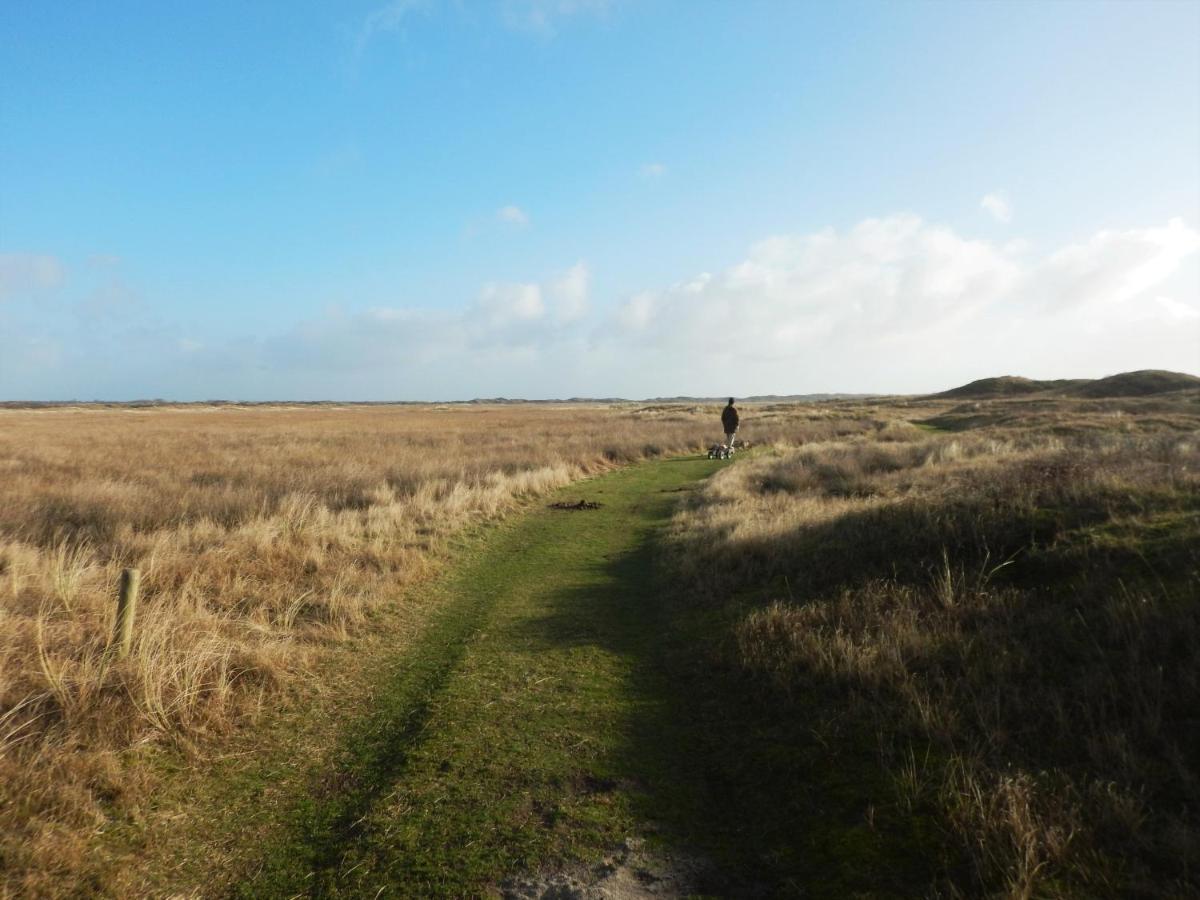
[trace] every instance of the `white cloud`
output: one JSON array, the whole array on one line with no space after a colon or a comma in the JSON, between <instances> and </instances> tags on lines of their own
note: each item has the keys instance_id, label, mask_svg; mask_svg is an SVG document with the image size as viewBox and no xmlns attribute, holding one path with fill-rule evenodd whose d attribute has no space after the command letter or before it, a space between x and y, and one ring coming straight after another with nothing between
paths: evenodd
<instances>
[{"instance_id":1,"label":"white cloud","mask_svg":"<svg viewBox=\"0 0 1200 900\"><path fill-rule=\"evenodd\" d=\"M561 331L586 316L588 306L589 270L585 262L581 261L557 277L541 282L492 282L484 285L475 303L466 308L454 324L475 346L542 344L553 341Z\"/></svg>"},{"instance_id":2,"label":"white cloud","mask_svg":"<svg viewBox=\"0 0 1200 900\"><path fill-rule=\"evenodd\" d=\"M560 278L551 283L548 292L554 305L554 316L560 322L573 322L583 318L587 314L590 271L585 262L581 261L572 267Z\"/></svg>"},{"instance_id":3,"label":"white cloud","mask_svg":"<svg viewBox=\"0 0 1200 900\"><path fill-rule=\"evenodd\" d=\"M642 165L639 169L639 174L641 178L651 180L660 178L667 173L667 168L662 162L650 162Z\"/></svg>"},{"instance_id":4,"label":"white cloud","mask_svg":"<svg viewBox=\"0 0 1200 900\"><path fill-rule=\"evenodd\" d=\"M1155 298L1160 307L1165 310L1169 318L1180 320L1200 320L1200 306L1189 304L1167 296L1159 296Z\"/></svg>"},{"instance_id":5,"label":"white cloud","mask_svg":"<svg viewBox=\"0 0 1200 900\"><path fill-rule=\"evenodd\" d=\"M1148 366L1195 370L1200 364L1200 327L1192 307L1154 294L1173 278L1184 277L1194 297L1198 288L1196 267L1184 268L1200 251L1200 234L1177 219L1160 228L1106 231L1037 260L1023 243L996 244L969 239L908 214L863 221L848 231L776 236L757 243L743 260L716 275L704 274L661 290L640 292L628 298L614 314L614 338L634 349L625 355L678 384L690 381L689 392L720 393L721 380L709 372L734 373L741 393L805 389L916 390L951 385L981 375L1023 370L1028 374L1087 375Z\"/></svg>"},{"instance_id":6,"label":"white cloud","mask_svg":"<svg viewBox=\"0 0 1200 900\"><path fill-rule=\"evenodd\" d=\"M1103 232L1040 257L1023 243L978 241L908 213L861 221L850 229L779 235L761 240L739 261L717 272L702 272L665 287L637 292L614 306L590 307L591 272L584 262L544 281L488 283L473 302L455 311L395 307L326 317L278 338L255 364L296 395L420 397L731 394L832 390L904 392L943 388L985 375L1014 371L1036 377L1090 376L1137 368L1199 368L1200 321L1185 304L1159 300L1167 296L1198 297L1200 234L1177 219L1162 227Z\"/></svg>"},{"instance_id":7,"label":"white cloud","mask_svg":"<svg viewBox=\"0 0 1200 900\"><path fill-rule=\"evenodd\" d=\"M908 214L864 221L842 236L830 229L805 236L773 236L752 247L747 258L716 277L706 273L661 291L641 293L631 298L617 315L631 337L663 347L695 348L719 354L723 347L752 346L759 357L783 358L794 351L797 340L822 340L838 335L893 336L935 322L944 323L961 318L1007 292L1020 276L1017 266L1002 251L985 242L967 240Z\"/></svg>"},{"instance_id":8,"label":"white cloud","mask_svg":"<svg viewBox=\"0 0 1200 900\"><path fill-rule=\"evenodd\" d=\"M374 9L365 16L355 35L354 50L354 58L360 58L372 40L378 35L400 30L408 17L415 12L427 11L430 7L430 0L391 0L391 2Z\"/></svg>"},{"instance_id":9,"label":"white cloud","mask_svg":"<svg viewBox=\"0 0 1200 900\"><path fill-rule=\"evenodd\" d=\"M986 194L981 200L980 206L992 216L996 221L1007 224L1012 221L1012 207L1010 201L1005 193L997 191Z\"/></svg>"},{"instance_id":10,"label":"white cloud","mask_svg":"<svg viewBox=\"0 0 1200 900\"><path fill-rule=\"evenodd\" d=\"M521 31L528 31L545 36L554 35L556 25L563 20L582 15L605 16L614 5L613 0L504 0L502 7L502 20L511 28Z\"/></svg>"},{"instance_id":11,"label":"white cloud","mask_svg":"<svg viewBox=\"0 0 1200 900\"><path fill-rule=\"evenodd\" d=\"M478 302L478 308L482 313L486 324L493 328L540 319L546 312L541 286L535 283L511 283L507 284L489 283L482 289Z\"/></svg>"},{"instance_id":12,"label":"white cloud","mask_svg":"<svg viewBox=\"0 0 1200 900\"><path fill-rule=\"evenodd\" d=\"M1162 228L1133 229L1122 231L1102 230L1084 242L1067 246L1053 253L1038 270L1031 296L1042 298L1048 304L1055 307L1073 306L1085 303L1103 305L1121 304L1143 295L1171 275L1185 259L1200 251L1200 234L1179 218L1173 218Z\"/></svg>"},{"instance_id":13,"label":"white cloud","mask_svg":"<svg viewBox=\"0 0 1200 900\"><path fill-rule=\"evenodd\" d=\"M616 312L616 322L625 330L631 332L641 331L647 328L655 315L656 295L650 292L639 292L630 297Z\"/></svg>"},{"instance_id":14,"label":"white cloud","mask_svg":"<svg viewBox=\"0 0 1200 900\"><path fill-rule=\"evenodd\" d=\"M356 314L333 309L320 319L299 324L288 333L265 342L262 351L267 367L290 372L309 370L340 373L349 377L379 377L380 372L411 372L422 367L430 377L480 379L480 393L489 393L484 387L497 379L486 366L499 360L534 359L547 347L557 346L570 337L578 337L587 305L589 270L583 261L545 282L489 282L482 286L474 302L455 312L408 307L376 307Z\"/></svg>"},{"instance_id":15,"label":"white cloud","mask_svg":"<svg viewBox=\"0 0 1200 900\"><path fill-rule=\"evenodd\" d=\"M865 220L848 229L768 236L733 264L603 304L593 299L592 271L583 261L542 280L491 282L456 310L395 304L359 311L333 310L268 337L199 344L181 329L166 341L158 330L125 359L94 354L92 347L66 346L60 333L14 331L27 364L0 372L0 395L34 395L28 385L61 383L63 396L88 393L92 384L136 383L125 394L317 398L468 398L474 396L650 396L683 393L716 395L818 391L926 391L1008 371L1033 377L1086 377L1139 368L1200 370L1200 232L1177 218L1157 227L1105 231L1051 252L1037 253L1025 242L978 240L907 213Z\"/></svg>"},{"instance_id":16,"label":"white cloud","mask_svg":"<svg viewBox=\"0 0 1200 900\"><path fill-rule=\"evenodd\" d=\"M507 205L497 210L496 215L496 219L502 223L519 226L524 226L529 224L530 218L527 212L520 207L515 205Z\"/></svg>"},{"instance_id":17,"label":"white cloud","mask_svg":"<svg viewBox=\"0 0 1200 900\"><path fill-rule=\"evenodd\" d=\"M59 287L65 280L65 267L57 257L49 255L22 253L0 253L0 301L22 296Z\"/></svg>"}]
</instances>

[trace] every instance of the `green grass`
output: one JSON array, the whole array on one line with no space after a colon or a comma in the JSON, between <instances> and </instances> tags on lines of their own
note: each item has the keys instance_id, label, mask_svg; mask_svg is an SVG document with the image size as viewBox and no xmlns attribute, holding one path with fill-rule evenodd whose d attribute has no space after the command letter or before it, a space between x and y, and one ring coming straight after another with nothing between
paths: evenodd
<instances>
[{"instance_id":1,"label":"green grass","mask_svg":"<svg viewBox=\"0 0 1200 900\"><path fill-rule=\"evenodd\" d=\"M347 698L340 735L326 734L333 747L299 774L287 762L296 750L265 749L258 763L230 767L210 806L227 808L209 833L187 838L191 859L157 885L165 890L193 887L206 874L203 847L236 847L233 879L214 876L201 892L243 897L342 896L477 897L505 877L600 860L630 835L710 859L715 869L702 890L729 897L760 889L770 896L911 896L942 866L925 812L904 807L880 765L873 735L829 734L721 664L721 642L740 606L695 605L668 577L659 555L664 528L681 495L727 463L691 458L644 463L567 488L535 509L465 541L449 574L431 587L433 612L421 636L400 655L376 646L375 678L353 692L335 684L330 692ZM267 741L312 746L312 722L299 715L276 724ZM582 499L600 503L598 510L564 511L547 508L549 501ZM289 735L289 729L311 730L303 740Z\"/></svg>"},{"instance_id":2,"label":"green grass","mask_svg":"<svg viewBox=\"0 0 1200 900\"><path fill-rule=\"evenodd\" d=\"M569 861L597 859L630 834L647 832L645 815L663 768L660 752L647 757L644 749L670 727L670 693L656 664L663 587L655 580L654 540L680 493L722 463L690 458L639 465L565 490L561 499L599 501L601 509L581 511L539 510L501 528L460 566L444 587L449 596L424 635L375 692L372 712L350 728L333 765L313 779L313 790L289 812L290 833L273 841L254 874L235 891L243 896L370 895L385 886L390 896L458 896L474 894L499 878Z\"/></svg>"}]
</instances>

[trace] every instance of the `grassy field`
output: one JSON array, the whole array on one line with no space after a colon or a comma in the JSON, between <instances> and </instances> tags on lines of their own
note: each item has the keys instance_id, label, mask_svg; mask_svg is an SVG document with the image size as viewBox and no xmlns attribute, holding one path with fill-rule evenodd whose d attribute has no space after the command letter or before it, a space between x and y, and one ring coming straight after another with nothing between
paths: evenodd
<instances>
[{"instance_id":1,"label":"grassy field","mask_svg":"<svg viewBox=\"0 0 1200 900\"><path fill-rule=\"evenodd\" d=\"M717 409L700 406L50 409L0 411L0 780L2 893L43 896L129 893L356 894L375 884L415 896L472 894L507 876L593 861L631 833L712 861L717 894L1183 896L1197 888L1197 687L1198 401L1187 392L1146 398L1005 397L761 405L744 410L745 436L760 445L693 493L690 483L718 466L667 462L712 440ZM123 662L106 655L117 574L127 564L143 569L144 596L135 651ZM580 478L564 497L601 499L595 512L527 511Z\"/></svg>"},{"instance_id":2,"label":"grassy field","mask_svg":"<svg viewBox=\"0 0 1200 900\"><path fill-rule=\"evenodd\" d=\"M906 435L824 442L755 459L722 472L679 513L673 527L673 560L686 596L684 612L711 671L732 674L699 679L738 713L736 726L716 732L746 820L754 822L759 865L781 883L826 884L831 895L890 886L902 895L1135 897L1190 896L1200 889L1200 660L1200 459L1195 396L1166 401L1076 406L1007 400L942 411ZM811 804L780 804L779 797L805 796L815 780L833 792Z\"/></svg>"},{"instance_id":3,"label":"grassy field","mask_svg":"<svg viewBox=\"0 0 1200 900\"><path fill-rule=\"evenodd\" d=\"M373 615L394 611L389 639L397 650L422 626L428 607L414 590L435 570L446 538L476 523L496 520L558 486L629 462L696 448L712 437L717 410L694 407L215 407L0 410L0 799L7 825L0 837L3 884L16 893L56 894L108 883L111 861L97 853L97 835L138 814L146 797L160 789L156 760L164 749L193 760L219 754L236 733L257 728L262 712L296 700L312 702L306 683L352 636L380 627ZM778 410L761 414L755 438L785 441L854 429L863 411L848 413ZM142 595L136 641L128 660L107 654L118 574L124 565L142 568Z\"/></svg>"},{"instance_id":4,"label":"grassy field","mask_svg":"<svg viewBox=\"0 0 1200 900\"><path fill-rule=\"evenodd\" d=\"M603 857L641 827L638 803L651 786L662 794L661 775L674 765L676 741L646 739L670 734L669 693L654 662L661 625L652 543L667 521L679 495L722 463L695 458L652 462L566 489L562 498L598 504L588 510L541 509L508 526L468 554L445 586L449 596L406 667L378 686L374 714L348 733L342 750L309 783L351 785L334 793L316 790L292 810L289 827L265 843L266 855L250 859L233 892L244 897L335 896L479 897L506 876Z\"/></svg>"}]
</instances>

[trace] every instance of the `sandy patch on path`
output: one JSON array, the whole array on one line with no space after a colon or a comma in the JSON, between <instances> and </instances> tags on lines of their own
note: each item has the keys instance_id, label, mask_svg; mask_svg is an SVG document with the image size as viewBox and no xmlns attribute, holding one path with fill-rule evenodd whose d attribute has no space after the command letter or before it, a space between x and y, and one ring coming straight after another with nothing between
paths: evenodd
<instances>
[{"instance_id":1,"label":"sandy patch on path","mask_svg":"<svg viewBox=\"0 0 1200 900\"><path fill-rule=\"evenodd\" d=\"M499 883L499 895L504 900L640 900L644 898L678 898L710 894L715 878L713 867L706 860L677 853L667 854L646 852L642 839L627 838L616 851L597 865L531 876L517 876Z\"/></svg>"}]
</instances>

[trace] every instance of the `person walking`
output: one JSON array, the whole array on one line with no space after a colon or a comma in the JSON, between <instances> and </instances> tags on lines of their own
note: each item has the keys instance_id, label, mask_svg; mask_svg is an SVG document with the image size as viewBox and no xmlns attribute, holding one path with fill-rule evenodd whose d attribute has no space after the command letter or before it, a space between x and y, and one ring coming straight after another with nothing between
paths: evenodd
<instances>
[{"instance_id":1,"label":"person walking","mask_svg":"<svg viewBox=\"0 0 1200 900\"><path fill-rule=\"evenodd\" d=\"M739 424L739 415L737 410L734 405L734 398L731 397L721 416L723 428L725 435L725 446L729 451L733 451L737 431Z\"/></svg>"}]
</instances>

